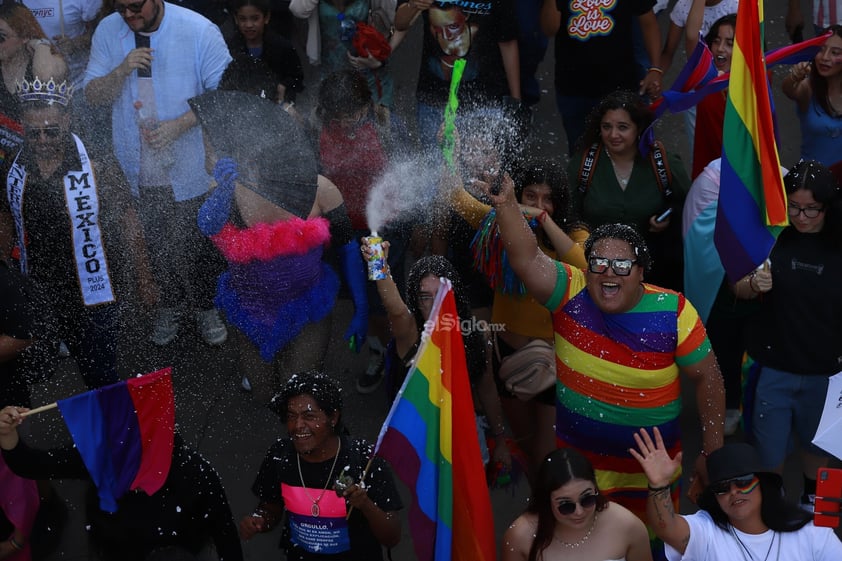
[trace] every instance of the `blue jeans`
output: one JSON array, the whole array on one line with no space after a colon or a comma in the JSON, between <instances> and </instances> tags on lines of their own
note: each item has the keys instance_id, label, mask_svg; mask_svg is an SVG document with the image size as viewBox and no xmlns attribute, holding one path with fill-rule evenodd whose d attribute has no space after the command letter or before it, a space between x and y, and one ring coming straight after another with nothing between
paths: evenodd
<instances>
[{"instance_id":1,"label":"blue jeans","mask_svg":"<svg viewBox=\"0 0 842 561\"><path fill-rule=\"evenodd\" d=\"M812 444L821 416L828 386L828 376L816 375L799 375L767 367L762 367L756 391L755 408L753 415L753 443L759 454L765 468L774 469L783 464L789 451L793 449L793 435L797 434L801 447L809 452L817 455L826 456L826 452Z\"/></svg>"}]
</instances>

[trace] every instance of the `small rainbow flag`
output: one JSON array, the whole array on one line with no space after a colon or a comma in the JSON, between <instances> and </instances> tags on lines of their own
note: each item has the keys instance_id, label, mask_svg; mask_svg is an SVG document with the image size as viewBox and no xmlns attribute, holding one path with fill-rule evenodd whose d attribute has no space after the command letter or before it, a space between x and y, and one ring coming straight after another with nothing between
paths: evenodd
<instances>
[{"instance_id":1,"label":"small rainbow flag","mask_svg":"<svg viewBox=\"0 0 842 561\"><path fill-rule=\"evenodd\" d=\"M492 561L497 557L490 499L481 459L472 397L455 300L450 282L443 279L414 362L382 428L374 451L390 463L398 477L412 490L414 501L409 513L410 530L418 561Z\"/></svg>"},{"instance_id":2,"label":"small rainbow flag","mask_svg":"<svg viewBox=\"0 0 842 561\"><path fill-rule=\"evenodd\" d=\"M763 15L762 0L746 0L739 3L729 86L725 112L720 192L714 237L715 244L727 274L733 284L765 261L781 229L788 224L787 206L775 137L775 130L763 51Z\"/></svg>"},{"instance_id":3,"label":"small rainbow flag","mask_svg":"<svg viewBox=\"0 0 842 561\"><path fill-rule=\"evenodd\" d=\"M151 496L164 485L171 465L174 436L175 410L170 367L162 370L83 393L57 402L61 414L88 471L97 488L101 509L107 512L116 512L118 499L129 490L141 489Z\"/></svg>"}]
</instances>

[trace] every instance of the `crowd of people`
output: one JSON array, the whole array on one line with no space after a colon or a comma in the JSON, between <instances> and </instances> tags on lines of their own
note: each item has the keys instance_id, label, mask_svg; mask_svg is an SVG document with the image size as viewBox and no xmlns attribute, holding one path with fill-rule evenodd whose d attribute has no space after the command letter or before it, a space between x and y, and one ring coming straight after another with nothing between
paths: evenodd
<instances>
[{"instance_id":1,"label":"crowd of people","mask_svg":"<svg viewBox=\"0 0 842 561\"><path fill-rule=\"evenodd\" d=\"M692 161L661 140L640 144L655 119L650 105L666 88L664 78L681 46L688 55L703 39L720 74L730 71L738 3L730 0L677 0L664 42L651 0L605 3L576 0L293 0L283 9L269 0L236 0L174 4L159 0L4 0L0 10L0 534L0 559L39 560L39 516L54 499L50 479L92 479L75 447L38 450L17 432L31 406L29 386L51 376L56 357L71 356L90 390L121 380L120 330L127 301L147 308L151 321L144 336L167 353L191 317L204 344L231 347L237 354L238 383L255 404L278 414L287 431L268 450L252 486L257 506L237 523L215 468L176 434L170 475L158 493L127 493L112 515L90 499L85 508L92 554L103 560L191 559L210 546L221 561L242 560L242 542L279 527L285 559L379 560L400 541L403 505L388 465L343 424L343 398L329 351L338 298L353 301L350 324L339 328L350 350L369 354L365 370L356 373L356 391L395 398L419 348L442 276L451 282L462 327L480 450L489 486L514 481L508 474L521 470L532 497L498 544L504 561L769 559L842 560L842 541L812 523L817 471L839 460L812 444L830 378L842 365L842 299L834 296L842 269L842 25L820 9L814 31L830 33L813 60L795 64L778 88L793 101L801 127L800 162L781 162L789 220L764 264L736 282L726 276L713 243L726 93L710 94L686 118ZM540 90L535 74L551 38L555 40L555 102L563 121L569 154L535 157L529 132ZM391 56L417 21L423 33L414 115L399 115ZM682 392L694 396L702 440L689 491L699 512L679 514L682 489ZM803 468L803 485L792 498L782 488L784 461L795 450ZM413 174L414 193L378 188L381 177L397 165ZM375 229L382 240L383 276L368 281L366 264L379 248L366 236ZM304 64L319 65L317 93L306 97ZM458 116L446 118L454 75L460 80ZM795 41L804 23L792 3L786 27ZM396 211L400 197L419 201L411 213Z\"/></svg>"}]
</instances>

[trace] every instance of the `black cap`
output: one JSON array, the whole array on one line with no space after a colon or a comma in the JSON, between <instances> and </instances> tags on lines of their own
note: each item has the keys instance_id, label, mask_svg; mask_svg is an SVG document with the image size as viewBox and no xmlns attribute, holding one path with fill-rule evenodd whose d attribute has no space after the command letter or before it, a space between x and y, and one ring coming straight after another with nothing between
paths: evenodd
<instances>
[{"instance_id":1,"label":"black cap","mask_svg":"<svg viewBox=\"0 0 842 561\"><path fill-rule=\"evenodd\" d=\"M727 480L750 473L771 473L763 466L755 449L747 443L731 443L724 446L710 453L707 459L708 478L711 483Z\"/></svg>"}]
</instances>

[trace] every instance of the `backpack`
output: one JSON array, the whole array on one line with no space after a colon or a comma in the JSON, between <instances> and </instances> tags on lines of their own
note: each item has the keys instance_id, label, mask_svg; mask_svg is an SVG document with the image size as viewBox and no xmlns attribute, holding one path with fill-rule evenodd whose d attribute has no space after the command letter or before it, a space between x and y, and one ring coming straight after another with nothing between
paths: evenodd
<instances>
[{"instance_id":1,"label":"backpack","mask_svg":"<svg viewBox=\"0 0 842 561\"><path fill-rule=\"evenodd\" d=\"M667 203L671 203L673 192L671 188L672 174L666 159L666 152L662 142L655 140L650 147L649 158L657 181L658 187ZM582 194L586 193L593 178L593 173L600 155L599 144L595 142L584 154L579 170L578 179L578 189Z\"/></svg>"}]
</instances>

